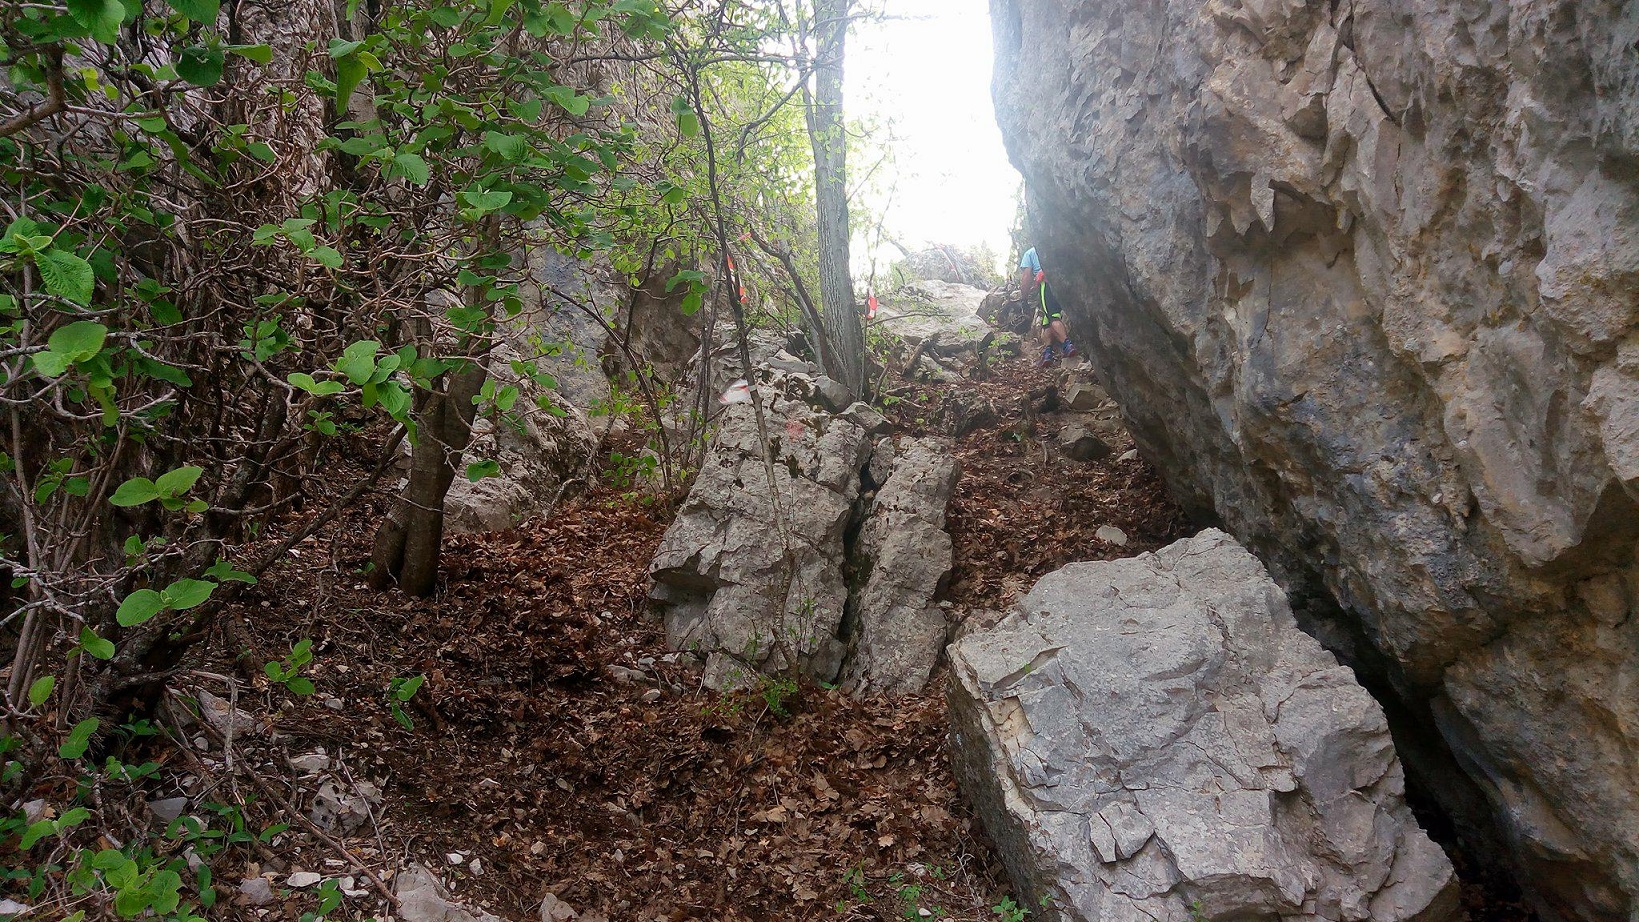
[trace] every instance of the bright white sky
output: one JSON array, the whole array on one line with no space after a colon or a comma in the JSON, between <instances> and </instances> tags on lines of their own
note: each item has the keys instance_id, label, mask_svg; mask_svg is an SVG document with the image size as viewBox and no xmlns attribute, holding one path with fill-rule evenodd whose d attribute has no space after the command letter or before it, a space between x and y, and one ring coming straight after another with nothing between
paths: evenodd
<instances>
[{"instance_id":1,"label":"bright white sky","mask_svg":"<svg viewBox=\"0 0 1639 922\"><path fill-rule=\"evenodd\" d=\"M1015 219L1020 178L1007 159L996 123L990 93L993 53L987 0L882 0L890 21L859 23L850 35L846 61L847 105L850 117L863 117L884 124L896 139L894 173L875 184L883 191L896 186L886 220L887 232L912 248L931 243L969 246L988 242L1001 260L1008 257L1010 227ZM857 234L874 228L878 216L858 207L850 217ZM871 164L856 157L848 163L852 179ZM878 255L879 265L899 255L892 248Z\"/></svg>"}]
</instances>

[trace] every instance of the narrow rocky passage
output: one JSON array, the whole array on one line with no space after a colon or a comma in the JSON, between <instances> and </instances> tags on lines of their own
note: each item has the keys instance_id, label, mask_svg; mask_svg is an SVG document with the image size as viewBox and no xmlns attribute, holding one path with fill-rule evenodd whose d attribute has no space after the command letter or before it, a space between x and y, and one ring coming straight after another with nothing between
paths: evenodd
<instances>
[{"instance_id":1,"label":"narrow rocky passage","mask_svg":"<svg viewBox=\"0 0 1639 922\"><path fill-rule=\"evenodd\" d=\"M507 919L534 919L547 892L590 919L901 919L922 909L936 918L993 920L1009 885L957 791L950 769L943 668L921 694L858 701L819 685L775 683L729 695L702 688L700 671L666 646L664 633L647 610L648 567L669 518L659 506L632 502L608 484L514 530L456 540L447 585L434 601L412 601L368 591L363 582L370 530L365 514L306 542L248 601L249 663L277 659L303 638L314 640L316 696L295 699L277 688L240 697L269 730L240 736L241 757L261 760L288 776L293 803L307 811L326 780L343 792L364 781L381 799L333 831L362 863L386 874L415 859L432 863L460 902ZM884 408L902 436L961 431L954 443L964 471L950 510L957 568L945 598L953 620L990 618L1043 574L1069 560L1125 556L1162 545L1185 532L1180 514L1090 391L1072 411L1067 373L1011 359L980 383L905 384ZM242 870L245 877L307 870L341 874L334 850L307 847ZM1078 421L1098 430L1110 451L1096 461L1071 458L1058 433ZM404 708L410 728L395 720L383 693L393 678L425 674L426 685ZM278 901L267 918L296 917L299 901Z\"/></svg>"}]
</instances>

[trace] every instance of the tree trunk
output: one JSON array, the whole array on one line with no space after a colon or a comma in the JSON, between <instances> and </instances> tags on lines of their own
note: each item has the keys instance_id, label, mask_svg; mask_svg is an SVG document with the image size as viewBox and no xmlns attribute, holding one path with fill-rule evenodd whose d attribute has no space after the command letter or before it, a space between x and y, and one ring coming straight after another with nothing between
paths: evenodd
<instances>
[{"instance_id":1,"label":"tree trunk","mask_svg":"<svg viewBox=\"0 0 1639 922\"><path fill-rule=\"evenodd\" d=\"M815 160L820 282L824 333L830 344L826 374L847 386L858 397L865 393L865 350L863 329L855 304L849 255L850 231L847 195L846 142L843 106L844 62L850 0L815 0L813 25L817 55L815 89L807 107L807 122Z\"/></svg>"},{"instance_id":2,"label":"tree trunk","mask_svg":"<svg viewBox=\"0 0 1639 922\"><path fill-rule=\"evenodd\" d=\"M444 501L471 437L475 408L473 401L488 375L481 356L449 378L443 390L429 394L417 415L418 438L411 452L411 470L405 490L378 530L372 556L371 585L384 589L395 582L405 594L421 597L431 596L436 586L444 524Z\"/></svg>"}]
</instances>

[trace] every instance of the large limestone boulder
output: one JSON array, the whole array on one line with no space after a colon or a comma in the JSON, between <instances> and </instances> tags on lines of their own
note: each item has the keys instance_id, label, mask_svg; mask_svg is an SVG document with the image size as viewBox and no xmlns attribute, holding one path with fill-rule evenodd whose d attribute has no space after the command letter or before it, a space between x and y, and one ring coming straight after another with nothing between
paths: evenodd
<instances>
[{"instance_id":1,"label":"large limestone boulder","mask_svg":"<svg viewBox=\"0 0 1639 922\"><path fill-rule=\"evenodd\" d=\"M727 406L699 475L652 563L652 597L663 618L670 645L708 657L707 681L717 688L749 683L758 673L796 668L822 681L834 681L842 669L844 648L839 636L849 593L842 569L846 558L844 540L871 442L861 425L771 393L763 406L769 439L761 438L753 403Z\"/></svg>"},{"instance_id":2,"label":"large limestone boulder","mask_svg":"<svg viewBox=\"0 0 1639 922\"><path fill-rule=\"evenodd\" d=\"M1303 598L1316 630L1411 720L1407 765L1441 800L1481 864L1511 863L1546 918L1630 919L1639 905L1639 552L1639 172L1639 64L1633 4L1611 0L1354 0L1350 2L993 0L998 120L1026 184L1033 235L1081 342L1128 419L1135 440L1189 507L1214 514Z\"/></svg>"},{"instance_id":3,"label":"large limestone boulder","mask_svg":"<svg viewBox=\"0 0 1639 922\"><path fill-rule=\"evenodd\" d=\"M824 682L842 681L855 695L899 694L924 688L948 638L946 621L938 600L952 568L952 541L945 529L946 511L959 470L946 442L937 439L909 440L898 447L882 434L891 427L881 414L858 402L833 412L820 380L801 369L783 372L775 366L799 363L774 357L754 370L767 438L759 430L754 403L732 404L723 409L699 475L651 565L651 596L673 646L704 658L708 686L721 689L749 686L761 675L798 671Z\"/></svg>"},{"instance_id":4,"label":"large limestone boulder","mask_svg":"<svg viewBox=\"0 0 1639 922\"><path fill-rule=\"evenodd\" d=\"M948 581L953 564L953 542L946 529L946 511L959 475L959 466L945 441L918 438L901 445L891 472L872 503L867 520L852 551L858 589L851 601L855 645L845 670L845 687L856 693L898 694L922 689L928 681L945 644L948 627L944 613L935 600Z\"/></svg>"},{"instance_id":5,"label":"large limestone boulder","mask_svg":"<svg viewBox=\"0 0 1639 922\"><path fill-rule=\"evenodd\" d=\"M1041 579L1012 616L953 645L951 698L958 777L1032 908L1046 901L1048 917L1081 922L1179 922L1252 919L1440 922L1460 918L1452 864L1416 823L1404 801L1404 777L1381 709L1334 658L1298 628L1284 596L1255 558L1220 531L1208 531L1152 554L1120 561L1072 564Z\"/></svg>"},{"instance_id":6,"label":"large limestone boulder","mask_svg":"<svg viewBox=\"0 0 1639 922\"><path fill-rule=\"evenodd\" d=\"M951 355L964 351L974 351L986 337L994 335L994 330L979 314L988 293L984 290L965 284L928 280L915 282L882 298L879 319L882 328L904 339L913 347L928 339L934 340L929 347L939 354Z\"/></svg>"}]
</instances>

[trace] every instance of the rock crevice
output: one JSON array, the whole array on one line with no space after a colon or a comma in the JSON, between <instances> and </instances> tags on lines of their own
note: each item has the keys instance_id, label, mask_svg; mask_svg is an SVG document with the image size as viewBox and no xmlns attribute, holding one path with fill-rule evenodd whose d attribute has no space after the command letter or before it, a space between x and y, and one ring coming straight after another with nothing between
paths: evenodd
<instances>
[{"instance_id":1,"label":"rock crevice","mask_svg":"<svg viewBox=\"0 0 1639 922\"><path fill-rule=\"evenodd\" d=\"M796 360L775 358L758 369L762 416L751 402L731 405L722 413L701 470L651 566L652 596L673 647L702 656L707 684L720 690L753 684L759 675L794 671L865 694L911 692L925 686L947 640L948 624L937 601L952 568L952 547L944 516L959 470L946 445L936 439L878 440L887 422L863 403L848 405Z\"/></svg>"},{"instance_id":2,"label":"rock crevice","mask_svg":"<svg viewBox=\"0 0 1639 922\"><path fill-rule=\"evenodd\" d=\"M1012 158L1024 176L1035 239L1075 328L1140 447L1188 508L1220 522L1263 560L1302 605L1304 624L1357 667L1431 745L1407 761L1485 863L1511 863L1547 918L1625 919L1639 908L1639 699L1630 694L1639 670L1639 516L1639 358L1639 179L1632 166L1639 141L1639 59L1631 4L1548 0L1496 2L1225 0L1133 4L994 0L997 112Z\"/></svg>"}]
</instances>

